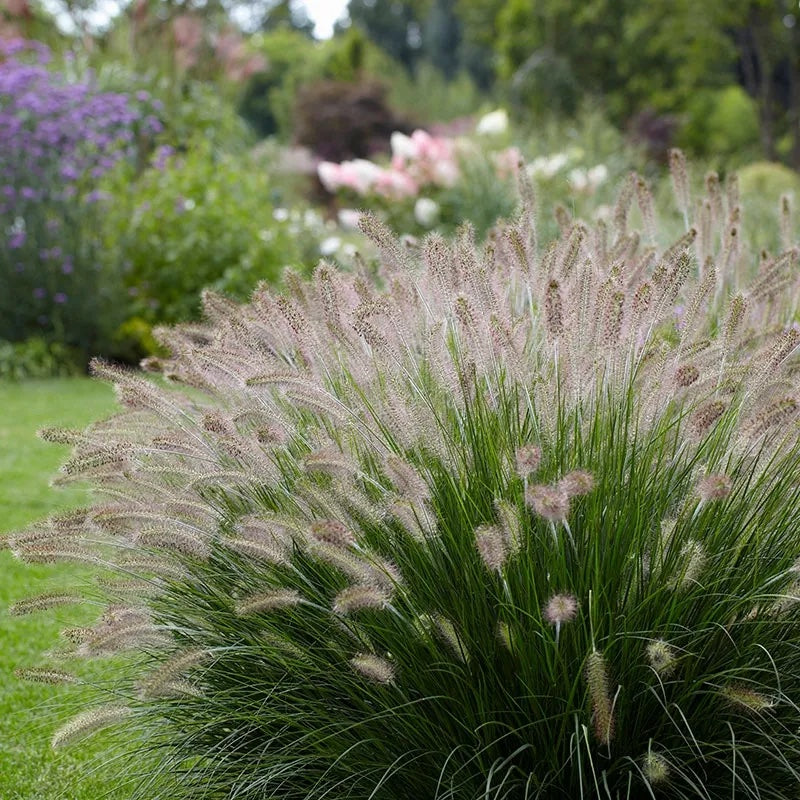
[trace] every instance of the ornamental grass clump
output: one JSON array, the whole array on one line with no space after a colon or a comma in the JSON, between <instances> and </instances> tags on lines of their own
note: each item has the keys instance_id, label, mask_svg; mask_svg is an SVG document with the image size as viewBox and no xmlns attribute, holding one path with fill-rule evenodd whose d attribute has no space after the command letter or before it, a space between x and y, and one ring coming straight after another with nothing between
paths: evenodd
<instances>
[{"instance_id":1,"label":"ornamental grass clump","mask_svg":"<svg viewBox=\"0 0 800 800\"><path fill-rule=\"evenodd\" d=\"M382 253L380 282L320 264L311 282L291 280L284 295L260 287L244 307L206 293L207 324L162 331L172 358L146 361L167 383L97 362L95 373L116 385L123 412L82 432L49 429L43 436L76 447L59 481L94 480L96 505L38 525L10 540L15 553L29 561L78 560L106 567L90 595L105 595L109 607L94 627L65 631L74 656L106 658L130 650L130 660L108 660L108 698L55 733L56 747L117 721L148 766L136 783L140 798L573 798L796 798L800 776L800 571L797 328L793 325L798 250L763 255L751 271L735 191L684 200L689 225L678 241L659 247L657 221L641 236L628 221L651 213L643 181L625 183L611 224L594 226L561 213L562 236L551 244L536 241L531 187L522 185L522 211L478 248L467 225L452 242L431 234L416 253L404 248L369 214L361 223ZM14 606L16 614L63 602L51 595ZM636 201L648 214L628 213Z\"/></svg>"}]
</instances>

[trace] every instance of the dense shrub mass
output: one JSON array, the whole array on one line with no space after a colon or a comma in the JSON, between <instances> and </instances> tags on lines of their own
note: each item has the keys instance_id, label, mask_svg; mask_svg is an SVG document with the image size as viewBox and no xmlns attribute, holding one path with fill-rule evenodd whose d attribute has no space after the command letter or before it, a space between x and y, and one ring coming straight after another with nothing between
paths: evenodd
<instances>
[{"instance_id":1,"label":"dense shrub mass","mask_svg":"<svg viewBox=\"0 0 800 800\"><path fill-rule=\"evenodd\" d=\"M296 243L286 227L273 218L272 187L266 165L253 158L226 156L198 138L191 140L183 154L166 145L156 150L149 168L136 179L129 168L116 171L105 185L115 199L102 224L106 255L122 271L129 294L130 314L152 324L157 322L172 323L196 318L200 310L200 291L207 286L245 299L259 280L277 281L284 266L300 261L309 253L303 242Z\"/></svg>"},{"instance_id":2,"label":"dense shrub mass","mask_svg":"<svg viewBox=\"0 0 800 800\"><path fill-rule=\"evenodd\" d=\"M149 97L145 92L135 98L119 93L99 92L88 83L70 83L64 76L46 68L51 56L45 45L18 40L0 42L0 286L0 339L15 341L38 336L77 348L85 356L101 348L113 322L113 310L118 300L114 271L103 271L96 239L91 230L99 222L102 196L96 189L96 180L120 161L133 156L142 142L161 128Z\"/></svg>"},{"instance_id":3,"label":"dense shrub mass","mask_svg":"<svg viewBox=\"0 0 800 800\"><path fill-rule=\"evenodd\" d=\"M734 180L725 194L709 175L706 197L692 199L682 159L673 155L678 206L698 220L663 250L648 188L634 176L623 185L610 222L591 226L558 212L563 235L551 243L537 241L529 186L518 219L495 230L480 250L466 225L452 242L431 234L416 255L403 247L370 215L361 224L382 252L381 284L319 264L312 283L293 281L284 296L259 288L245 307L205 294L208 324L162 332L173 357L147 365L162 371L170 386L98 362L98 376L115 383L125 411L82 432L49 429L44 438L76 445L61 480L94 479L98 504L19 533L11 545L25 561L79 560L106 565L119 573L99 580L109 608L93 628L64 631L77 656L101 657L132 650L136 676L110 668L110 703L81 715L54 735L59 747L120 719L163 767L139 778L139 796L209 798L695 798L796 797L800 678L798 663L798 468L797 329L792 323L797 250L763 256L756 273L739 234L742 215ZM76 601L70 594L45 596L16 606L17 613ZM47 665L28 677L58 681L69 677Z\"/></svg>"}]
</instances>

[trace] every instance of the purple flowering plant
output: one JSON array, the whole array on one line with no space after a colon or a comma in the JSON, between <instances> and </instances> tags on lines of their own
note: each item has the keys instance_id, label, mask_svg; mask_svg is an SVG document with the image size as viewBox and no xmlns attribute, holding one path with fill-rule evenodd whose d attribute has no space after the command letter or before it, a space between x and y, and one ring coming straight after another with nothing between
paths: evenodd
<instances>
[{"instance_id":1,"label":"purple flowering plant","mask_svg":"<svg viewBox=\"0 0 800 800\"><path fill-rule=\"evenodd\" d=\"M85 355L102 351L108 331L113 329L117 270L99 257L98 223L105 197L98 189L98 180L123 160L132 159L161 129L149 96L99 91L90 79L73 83L51 67L52 55L44 44L19 39L0 42L0 282L6 288L0 298L0 339L20 341L35 335L64 342Z\"/></svg>"}]
</instances>

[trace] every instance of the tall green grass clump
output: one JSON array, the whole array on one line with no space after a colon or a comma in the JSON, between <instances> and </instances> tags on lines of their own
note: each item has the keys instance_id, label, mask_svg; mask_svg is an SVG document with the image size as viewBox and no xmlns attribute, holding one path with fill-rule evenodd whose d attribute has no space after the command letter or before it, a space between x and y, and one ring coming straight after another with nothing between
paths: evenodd
<instances>
[{"instance_id":1,"label":"tall green grass clump","mask_svg":"<svg viewBox=\"0 0 800 800\"><path fill-rule=\"evenodd\" d=\"M320 263L312 281L289 280L286 295L259 288L245 307L206 293L207 325L162 331L173 357L145 364L164 373L167 385L99 362L94 371L115 384L125 412L84 431L45 430L45 438L76 445L61 479L93 478L97 505L21 532L11 546L25 560L79 559L109 567L90 596L105 596L108 608L94 628L66 630L75 657L111 657L107 704L84 712L53 736L58 748L113 722L161 768L136 776L139 798L362 798L459 800L537 798L796 798L800 776L800 565L797 352L800 334L794 323L798 250L763 255L751 270L734 180L725 190L709 175L706 197L692 198L682 157L673 154L676 195L688 222L682 237L663 249L648 187L633 175L622 187L611 222L593 227L560 211L561 237L550 243L536 241L531 187L523 185L521 213L477 248L468 225L450 242L434 234L410 252L368 214L361 224L382 252L380 283ZM20 606L18 613L73 600L53 594Z\"/></svg>"}]
</instances>

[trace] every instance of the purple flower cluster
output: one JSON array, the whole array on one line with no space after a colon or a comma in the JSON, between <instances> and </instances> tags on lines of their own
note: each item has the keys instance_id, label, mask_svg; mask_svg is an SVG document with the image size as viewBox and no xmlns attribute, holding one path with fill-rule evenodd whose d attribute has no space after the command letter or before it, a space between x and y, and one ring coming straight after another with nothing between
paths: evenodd
<instances>
[{"instance_id":1,"label":"purple flower cluster","mask_svg":"<svg viewBox=\"0 0 800 800\"><path fill-rule=\"evenodd\" d=\"M52 68L50 50L39 42L0 39L0 287L0 338L15 341L44 334L85 350L98 347L98 331L106 324L114 276L101 271L98 255L102 244L97 230L98 207L107 197L97 182L121 161L139 156L141 146L151 147L153 138L161 131L159 104L145 92L127 94L101 91L89 80L73 82Z\"/></svg>"},{"instance_id":2,"label":"purple flower cluster","mask_svg":"<svg viewBox=\"0 0 800 800\"><path fill-rule=\"evenodd\" d=\"M137 144L137 132L152 135L161 131L161 125L154 113L157 107L145 92L139 92L134 99L123 93L99 92L89 83L70 83L62 76L49 70L50 52L40 43L15 40L0 43L0 213L25 203L74 197L87 179L98 179L122 159L130 156Z\"/></svg>"}]
</instances>

